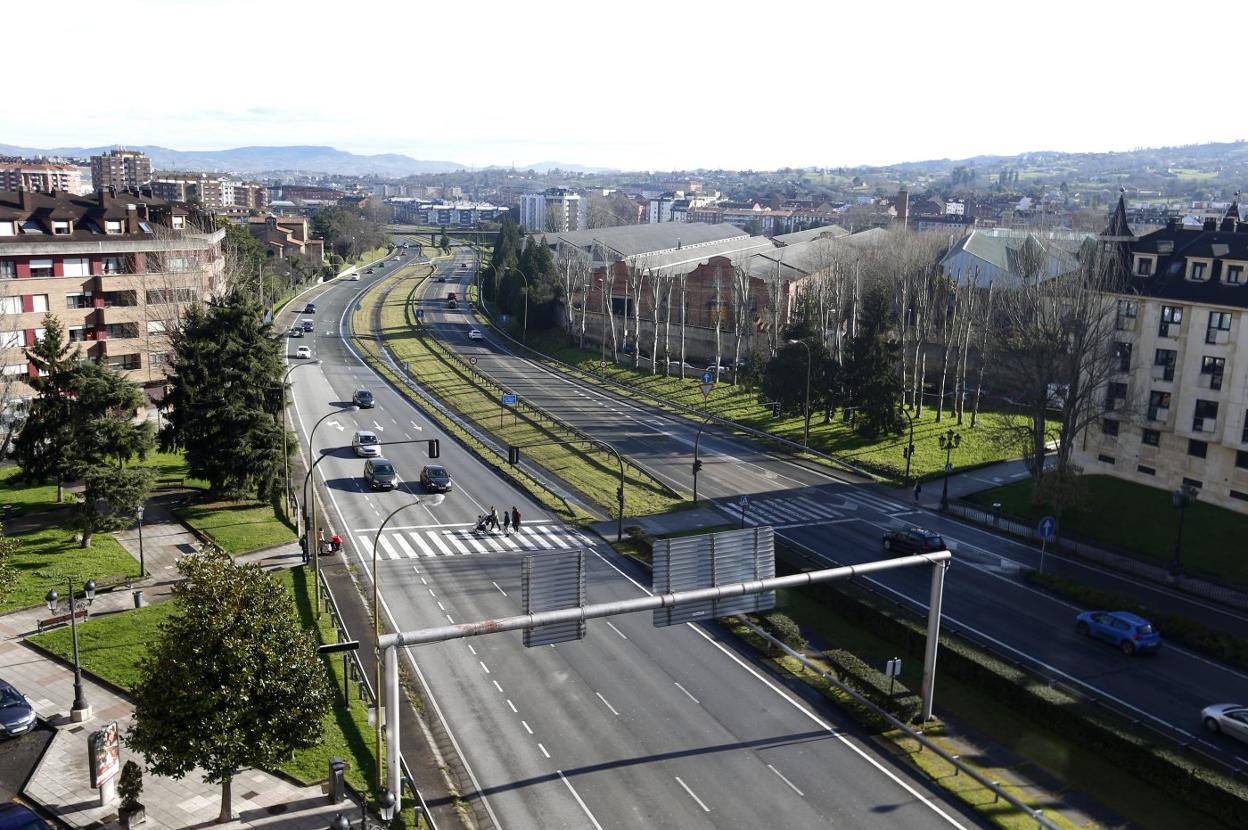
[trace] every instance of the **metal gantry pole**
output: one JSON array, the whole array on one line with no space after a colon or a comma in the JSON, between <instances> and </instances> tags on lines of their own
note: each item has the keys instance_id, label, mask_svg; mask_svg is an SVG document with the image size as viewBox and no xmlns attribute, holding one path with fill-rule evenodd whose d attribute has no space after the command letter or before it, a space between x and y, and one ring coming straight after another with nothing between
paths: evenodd
<instances>
[{"instance_id":1,"label":"metal gantry pole","mask_svg":"<svg viewBox=\"0 0 1248 830\"><path fill-rule=\"evenodd\" d=\"M388 766L388 780L387 787L396 800L396 814L401 808L402 787L401 782L400 751L400 734L398 710L399 690L399 656L397 647L385 650L385 681L387 698L390 702L390 711L387 718L387 741L386 758Z\"/></svg>"},{"instance_id":2,"label":"metal gantry pole","mask_svg":"<svg viewBox=\"0 0 1248 830\"><path fill-rule=\"evenodd\" d=\"M923 723L931 719L932 715L938 643L939 639L944 577L949 559L932 563L926 640L921 692L921 708L920 718Z\"/></svg>"}]
</instances>

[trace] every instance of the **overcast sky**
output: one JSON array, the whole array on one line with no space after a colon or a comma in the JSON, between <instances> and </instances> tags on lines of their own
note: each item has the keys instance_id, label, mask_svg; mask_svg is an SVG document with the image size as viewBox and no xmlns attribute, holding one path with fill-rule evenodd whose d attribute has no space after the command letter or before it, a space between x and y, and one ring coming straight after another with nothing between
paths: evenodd
<instances>
[{"instance_id":1,"label":"overcast sky","mask_svg":"<svg viewBox=\"0 0 1248 830\"><path fill-rule=\"evenodd\" d=\"M632 169L747 168L854 165L1042 150L1103 151L1248 138L1248 117L1242 108L1242 36L1248 8L1241 2L1167 3L1050 0L1042 4L892 0L758 2L666 0L444 3L311 0L296 4L245 0L132 0L121 6L71 0L33 8L4 45L11 83L0 99L0 143L39 147L155 144L182 150L292 144L328 145L358 153L392 152L477 166L550 161Z\"/></svg>"}]
</instances>

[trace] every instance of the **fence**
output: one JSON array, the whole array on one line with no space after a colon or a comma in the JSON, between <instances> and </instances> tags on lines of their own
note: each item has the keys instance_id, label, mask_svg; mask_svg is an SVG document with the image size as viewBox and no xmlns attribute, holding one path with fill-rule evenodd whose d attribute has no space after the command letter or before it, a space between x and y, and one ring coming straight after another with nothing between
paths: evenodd
<instances>
[{"instance_id":1,"label":"fence","mask_svg":"<svg viewBox=\"0 0 1248 830\"><path fill-rule=\"evenodd\" d=\"M1101 543L1092 543L1072 534L1063 534L1048 542L1049 549L1071 555L1150 582L1167 586L1241 610L1248 610L1248 594L1233 587L1201 576L1184 575L1174 578L1166 568L1140 560L1131 554L1114 552ZM969 502L959 500L950 502L947 509L950 514L1038 545L1042 541L1035 526L1009 514L1000 514L989 508Z\"/></svg>"}]
</instances>

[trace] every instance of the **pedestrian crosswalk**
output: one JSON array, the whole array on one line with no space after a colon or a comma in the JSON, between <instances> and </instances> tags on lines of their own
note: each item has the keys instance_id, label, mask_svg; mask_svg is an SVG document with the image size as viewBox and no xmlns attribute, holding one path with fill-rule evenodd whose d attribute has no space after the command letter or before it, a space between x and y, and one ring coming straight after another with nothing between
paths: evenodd
<instances>
[{"instance_id":1,"label":"pedestrian crosswalk","mask_svg":"<svg viewBox=\"0 0 1248 830\"><path fill-rule=\"evenodd\" d=\"M500 531L488 533L474 533L471 525L386 530L378 541L378 556L385 559L421 558L502 553L514 553L550 550L570 550L584 547L588 544L578 531L558 525L526 522L520 530L505 534ZM355 535L359 551L371 554L374 545L375 533Z\"/></svg>"},{"instance_id":2,"label":"pedestrian crosswalk","mask_svg":"<svg viewBox=\"0 0 1248 830\"><path fill-rule=\"evenodd\" d=\"M791 490L749 497L745 511L746 524L779 526L815 524L853 518L862 510L893 516L911 512L907 506L880 496L860 491L834 493L820 490ZM721 509L740 516L740 499L727 499L720 503Z\"/></svg>"}]
</instances>

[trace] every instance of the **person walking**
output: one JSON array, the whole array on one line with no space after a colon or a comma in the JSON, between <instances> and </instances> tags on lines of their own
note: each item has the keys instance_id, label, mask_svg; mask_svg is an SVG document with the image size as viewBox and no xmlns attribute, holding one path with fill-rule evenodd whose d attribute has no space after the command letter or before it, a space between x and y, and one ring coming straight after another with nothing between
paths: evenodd
<instances>
[{"instance_id":1,"label":"person walking","mask_svg":"<svg viewBox=\"0 0 1248 830\"><path fill-rule=\"evenodd\" d=\"M517 508L513 505L511 512L512 526L515 532L519 533L521 522L521 515Z\"/></svg>"},{"instance_id":2,"label":"person walking","mask_svg":"<svg viewBox=\"0 0 1248 830\"><path fill-rule=\"evenodd\" d=\"M914 499L917 505L919 501L922 489L920 482L916 481L914 489Z\"/></svg>"},{"instance_id":3,"label":"person walking","mask_svg":"<svg viewBox=\"0 0 1248 830\"><path fill-rule=\"evenodd\" d=\"M499 529L499 524L497 512L494 506L491 505L489 515L489 524L491 528L495 530Z\"/></svg>"},{"instance_id":4,"label":"person walking","mask_svg":"<svg viewBox=\"0 0 1248 830\"><path fill-rule=\"evenodd\" d=\"M504 510L503 517L503 529L505 535L509 535L511 526L511 518L510 513Z\"/></svg>"}]
</instances>

